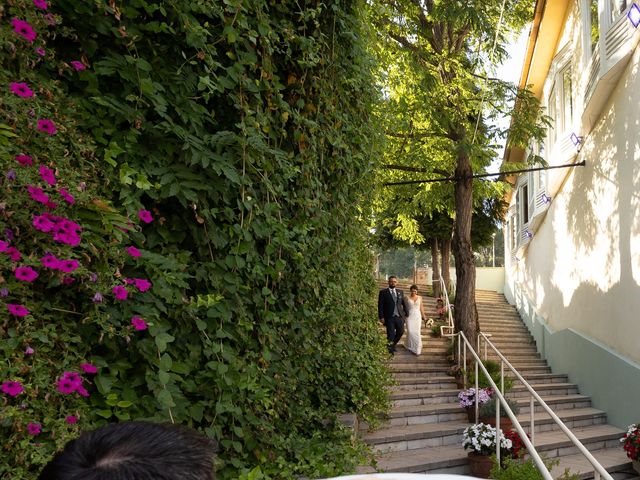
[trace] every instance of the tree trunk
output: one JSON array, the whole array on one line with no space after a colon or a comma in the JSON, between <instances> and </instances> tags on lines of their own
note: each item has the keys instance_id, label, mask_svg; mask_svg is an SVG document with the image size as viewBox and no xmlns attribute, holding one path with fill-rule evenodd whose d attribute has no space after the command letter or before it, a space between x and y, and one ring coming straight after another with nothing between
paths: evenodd
<instances>
[{"instance_id":1,"label":"tree trunk","mask_svg":"<svg viewBox=\"0 0 640 480\"><path fill-rule=\"evenodd\" d=\"M451 238L447 238L442 241L441 256L441 261L442 265L441 270L445 288L449 294L451 292L450 285L450 272L449 268L450 262L451 242Z\"/></svg>"},{"instance_id":2,"label":"tree trunk","mask_svg":"<svg viewBox=\"0 0 640 480\"><path fill-rule=\"evenodd\" d=\"M458 152L455 174L457 179L455 183L455 203L456 217L454 223L454 231L452 243L455 260L457 281L454 308L454 323L456 331L462 331L475 348L479 329L478 315L475 300L475 281L476 273L471 242L471 228L473 205L472 201L473 185L471 176L472 170L469 155L465 152Z\"/></svg>"},{"instance_id":3,"label":"tree trunk","mask_svg":"<svg viewBox=\"0 0 640 480\"><path fill-rule=\"evenodd\" d=\"M439 279L440 275L439 267L438 254L438 242L437 238L433 238L431 241L432 268L433 269L432 276L432 285L434 297L437 298L441 295Z\"/></svg>"}]
</instances>

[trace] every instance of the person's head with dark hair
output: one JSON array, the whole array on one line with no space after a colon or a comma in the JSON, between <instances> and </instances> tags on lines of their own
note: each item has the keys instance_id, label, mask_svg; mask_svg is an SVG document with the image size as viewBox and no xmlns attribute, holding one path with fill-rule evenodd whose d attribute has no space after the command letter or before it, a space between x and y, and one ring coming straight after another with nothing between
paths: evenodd
<instances>
[{"instance_id":1,"label":"person's head with dark hair","mask_svg":"<svg viewBox=\"0 0 640 480\"><path fill-rule=\"evenodd\" d=\"M410 292L414 292L414 290L417 295L418 291L418 286L414 284L410 286Z\"/></svg>"},{"instance_id":2,"label":"person's head with dark hair","mask_svg":"<svg viewBox=\"0 0 640 480\"><path fill-rule=\"evenodd\" d=\"M137 421L112 424L84 433L78 438L67 443L63 451L58 453L50 463L45 466L37 480L214 480L213 465L216 443L193 429L171 424L161 424Z\"/></svg>"}]
</instances>

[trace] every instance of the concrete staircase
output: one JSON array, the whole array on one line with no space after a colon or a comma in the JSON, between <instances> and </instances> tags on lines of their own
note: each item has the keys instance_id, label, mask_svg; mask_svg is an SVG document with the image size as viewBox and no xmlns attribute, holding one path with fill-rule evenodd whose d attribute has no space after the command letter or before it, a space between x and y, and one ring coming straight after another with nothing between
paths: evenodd
<instances>
[{"instance_id":1,"label":"concrete staircase","mask_svg":"<svg viewBox=\"0 0 640 480\"><path fill-rule=\"evenodd\" d=\"M386 424L376 431L362 432L364 440L371 445L376 453L376 466L361 467L358 473L388 472L469 474L467 455L461 445L462 432L469 424L466 414L458 405L456 384L453 377L447 376L449 364L446 358L449 339L431 337L430 329L422 328L423 352L419 358L400 347L389 365L398 383L390 392L393 406ZM503 296L494 292L476 291L476 298L482 332L491 334L492 341L602 465L618 479L637 478L619 442L624 431L606 423L606 413L591 406L590 397L580 394L577 386L569 382L567 375L552 373L545 360L541 359L532 338L513 307L507 303ZM558 477L566 468L586 479L594 477L592 467L545 412L536 404L535 411L535 445L538 452L550 459L559 459L560 463L551 473ZM530 407L528 391L519 382L515 382L507 396L518 403L520 408L518 419L527 432L530 424ZM430 297L422 297L428 316L435 316L435 300ZM408 294L408 285L398 285Z\"/></svg>"}]
</instances>

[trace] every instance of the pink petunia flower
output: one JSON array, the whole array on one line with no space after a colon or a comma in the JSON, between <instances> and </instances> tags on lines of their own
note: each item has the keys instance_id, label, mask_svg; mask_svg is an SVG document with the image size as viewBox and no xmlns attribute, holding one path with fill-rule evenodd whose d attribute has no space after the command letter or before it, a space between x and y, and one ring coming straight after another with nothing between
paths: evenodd
<instances>
[{"instance_id":1,"label":"pink petunia flower","mask_svg":"<svg viewBox=\"0 0 640 480\"><path fill-rule=\"evenodd\" d=\"M25 349L24 354L28 356L32 355L36 352L35 351L31 346L27 346Z\"/></svg>"},{"instance_id":2,"label":"pink petunia flower","mask_svg":"<svg viewBox=\"0 0 640 480\"><path fill-rule=\"evenodd\" d=\"M44 215L35 215L33 219L32 223L36 230L46 233L51 232L55 228L55 224L47 217Z\"/></svg>"},{"instance_id":3,"label":"pink petunia flower","mask_svg":"<svg viewBox=\"0 0 640 480\"><path fill-rule=\"evenodd\" d=\"M131 323L133 326L135 330L140 331L146 330L148 327L147 323L139 316L135 316L131 318Z\"/></svg>"},{"instance_id":4,"label":"pink petunia flower","mask_svg":"<svg viewBox=\"0 0 640 480\"><path fill-rule=\"evenodd\" d=\"M33 0L34 7L35 6L43 10L47 10L48 6L47 1L45 0Z\"/></svg>"},{"instance_id":5,"label":"pink petunia flower","mask_svg":"<svg viewBox=\"0 0 640 480\"><path fill-rule=\"evenodd\" d=\"M61 393L66 394L70 394L77 391L82 385L82 378L77 372L69 371L65 371L62 376L58 379L57 384L57 390Z\"/></svg>"},{"instance_id":6,"label":"pink petunia flower","mask_svg":"<svg viewBox=\"0 0 640 480\"><path fill-rule=\"evenodd\" d=\"M9 242L2 240L0 240L0 252L5 253L3 252L7 252L10 247L10 246Z\"/></svg>"},{"instance_id":7,"label":"pink petunia flower","mask_svg":"<svg viewBox=\"0 0 640 480\"><path fill-rule=\"evenodd\" d=\"M126 300L128 296L128 292L124 286L123 286L117 285L119 286L115 286L112 288L112 292L117 300Z\"/></svg>"},{"instance_id":8,"label":"pink petunia flower","mask_svg":"<svg viewBox=\"0 0 640 480\"><path fill-rule=\"evenodd\" d=\"M127 253L131 256L134 257L139 257L141 256L141 252L135 247L134 246L130 246L126 248Z\"/></svg>"},{"instance_id":9,"label":"pink petunia flower","mask_svg":"<svg viewBox=\"0 0 640 480\"><path fill-rule=\"evenodd\" d=\"M50 185L55 185L56 183L56 179L54 171L44 165L40 165L39 169L39 173L43 181Z\"/></svg>"},{"instance_id":10,"label":"pink petunia flower","mask_svg":"<svg viewBox=\"0 0 640 480\"><path fill-rule=\"evenodd\" d=\"M75 203L75 199L66 189L62 188L58 189L58 194L63 197L63 198L66 202L70 204L74 204Z\"/></svg>"},{"instance_id":11,"label":"pink petunia flower","mask_svg":"<svg viewBox=\"0 0 640 480\"><path fill-rule=\"evenodd\" d=\"M134 279L134 285L140 292L144 292L150 289L152 285L151 282L145 279Z\"/></svg>"},{"instance_id":12,"label":"pink petunia flower","mask_svg":"<svg viewBox=\"0 0 640 480\"><path fill-rule=\"evenodd\" d=\"M74 283L75 282L75 278L67 276L68 277L64 277L62 281L63 285L70 285Z\"/></svg>"},{"instance_id":13,"label":"pink petunia flower","mask_svg":"<svg viewBox=\"0 0 640 480\"><path fill-rule=\"evenodd\" d=\"M50 269L55 270L59 269L61 261L52 254L49 253L44 256L40 259L40 263L45 267Z\"/></svg>"},{"instance_id":14,"label":"pink petunia flower","mask_svg":"<svg viewBox=\"0 0 640 480\"><path fill-rule=\"evenodd\" d=\"M63 243L67 245L74 246L78 246L81 240L80 236L72 232L68 233L64 233L58 232L54 234L53 239L58 242Z\"/></svg>"},{"instance_id":15,"label":"pink petunia flower","mask_svg":"<svg viewBox=\"0 0 640 480\"><path fill-rule=\"evenodd\" d=\"M66 417L65 418L65 422L68 424L72 425L77 423L79 418L74 415L70 415Z\"/></svg>"},{"instance_id":16,"label":"pink petunia flower","mask_svg":"<svg viewBox=\"0 0 640 480\"><path fill-rule=\"evenodd\" d=\"M24 317L30 314L29 310L25 307L23 305L17 304L6 304L7 309L9 312L11 314L18 317Z\"/></svg>"},{"instance_id":17,"label":"pink petunia flower","mask_svg":"<svg viewBox=\"0 0 640 480\"><path fill-rule=\"evenodd\" d=\"M38 47L34 49L35 53L42 57L43 57L47 54L46 53L45 49L41 47Z\"/></svg>"},{"instance_id":18,"label":"pink petunia flower","mask_svg":"<svg viewBox=\"0 0 640 480\"><path fill-rule=\"evenodd\" d=\"M14 275L19 280L27 282L32 282L39 277L38 272L29 266L22 266L15 269Z\"/></svg>"},{"instance_id":19,"label":"pink petunia flower","mask_svg":"<svg viewBox=\"0 0 640 480\"><path fill-rule=\"evenodd\" d=\"M91 374L95 374L98 372L98 368L92 364L90 363L82 363L81 365L80 363L80 368L86 373Z\"/></svg>"},{"instance_id":20,"label":"pink petunia flower","mask_svg":"<svg viewBox=\"0 0 640 480\"><path fill-rule=\"evenodd\" d=\"M24 388L19 381L6 381L2 383L1 388L2 392L12 397L14 397L18 395L24 391Z\"/></svg>"},{"instance_id":21,"label":"pink petunia flower","mask_svg":"<svg viewBox=\"0 0 640 480\"><path fill-rule=\"evenodd\" d=\"M146 223L151 223L153 220L153 218L150 211L142 209L138 211L138 216L140 220Z\"/></svg>"},{"instance_id":22,"label":"pink petunia flower","mask_svg":"<svg viewBox=\"0 0 640 480\"><path fill-rule=\"evenodd\" d=\"M9 247L5 253L8 255L13 262L17 262L21 260L22 256L20 252L16 248L12 246L13 247Z\"/></svg>"},{"instance_id":23,"label":"pink petunia flower","mask_svg":"<svg viewBox=\"0 0 640 480\"><path fill-rule=\"evenodd\" d=\"M69 62L73 68L77 71L82 71L86 69L86 66L80 61L73 61Z\"/></svg>"},{"instance_id":24,"label":"pink petunia flower","mask_svg":"<svg viewBox=\"0 0 640 480\"><path fill-rule=\"evenodd\" d=\"M20 97L25 98L33 97L34 93L29 87L27 83L21 82L10 82L10 88L11 92Z\"/></svg>"},{"instance_id":25,"label":"pink petunia flower","mask_svg":"<svg viewBox=\"0 0 640 480\"><path fill-rule=\"evenodd\" d=\"M66 273L70 273L74 271L79 267L79 263L77 260L73 259L69 259L65 260L59 260L58 269Z\"/></svg>"},{"instance_id":26,"label":"pink petunia flower","mask_svg":"<svg viewBox=\"0 0 640 480\"><path fill-rule=\"evenodd\" d=\"M17 155L13 158L22 166L26 166L25 167L33 165L33 160L31 156L27 155Z\"/></svg>"},{"instance_id":27,"label":"pink petunia flower","mask_svg":"<svg viewBox=\"0 0 640 480\"><path fill-rule=\"evenodd\" d=\"M57 133L57 128L55 124L52 120L48 119L37 119L37 130L38 130L52 136Z\"/></svg>"},{"instance_id":28,"label":"pink petunia flower","mask_svg":"<svg viewBox=\"0 0 640 480\"><path fill-rule=\"evenodd\" d=\"M91 396L90 395L86 389L81 385L76 390L79 395L86 398L87 397Z\"/></svg>"},{"instance_id":29,"label":"pink petunia flower","mask_svg":"<svg viewBox=\"0 0 640 480\"><path fill-rule=\"evenodd\" d=\"M30 42L33 42L37 38L37 34L29 23L23 20L14 17L11 22L15 32Z\"/></svg>"},{"instance_id":30,"label":"pink petunia flower","mask_svg":"<svg viewBox=\"0 0 640 480\"><path fill-rule=\"evenodd\" d=\"M27 428L29 435L35 436L41 433L42 429L42 428L41 424L37 423L28 423Z\"/></svg>"},{"instance_id":31,"label":"pink petunia flower","mask_svg":"<svg viewBox=\"0 0 640 480\"><path fill-rule=\"evenodd\" d=\"M38 202L45 204L50 201L48 195L44 193L44 192L41 188L31 185L27 185L27 190L32 199Z\"/></svg>"},{"instance_id":32,"label":"pink petunia flower","mask_svg":"<svg viewBox=\"0 0 640 480\"><path fill-rule=\"evenodd\" d=\"M103 301L103 296L100 292L96 292L93 297L92 300L94 303L102 303Z\"/></svg>"}]
</instances>

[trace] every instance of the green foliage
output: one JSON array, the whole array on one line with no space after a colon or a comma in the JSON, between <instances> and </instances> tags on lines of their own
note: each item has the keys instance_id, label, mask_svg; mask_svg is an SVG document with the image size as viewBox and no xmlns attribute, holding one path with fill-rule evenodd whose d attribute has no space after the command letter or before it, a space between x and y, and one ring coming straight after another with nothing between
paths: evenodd
<instances>
[{"instance_id":1,"label":"green foliage","mask_svg":"<svg viewBox=\"0 0 640 480\"><path fill-rule=\"evenodd\" d=\"M543 476L531 458L526 460L520 459L512 459L508 457L501 459L501 465L498 465L494 457L494 462L490 474L490 478L497 480L543 480ZM566 468L561 475L553 477L562 480L579 480L580 474L573 474ZM559 464L559 460L549 460L543 458L543 462L549 471L555 466Z\"/></svg>"},{"instance_id":2,"label":"green foliage","mask_svg":"<svg viewBox=\"0 0 640 480\"><path fill-rule=\"evenodd\" d=\"M500 389L501 383L501 372L500 363L493 360L486 360L482 362L494 382ZM491 386L483 371L479 368L478 388L487 388ZM511 390L513 383L513 378L506 376L504 378L504 392ZM468 381L469 385L475 386L475 368L469 368Z\"/></svg>"},{"instance_id":3,"label":"green foliage","mask_svg":"<svg viewBox=\"0 0 640 480\"><path fill-rule=\"evenodd\" d=\"M479 417L495 417L496 411L496 405L499 401L495 395L489 401L479 406ZM519 412L519 407L517 403L510 399L506 398L507 403L509 407L516 416ZM505 408L501 404L500 417L506 417L508 416Z\"/></svg>"},{"instance_id":4,"label":"green foliage","mask_svg":"<svg viewBox=\"0 0 640 480\"><path fill-rule=\"evenodd\" d=\"M106 284L128 267L154 282L152 293L125 307L109 302L96 309L85 292L70 309L83 315L54 316L43 299L28 336L1 341L10 371L32 385L51 384L50 372L22 375L26 342L42 354L35 359L63 370L86 358L101 368L89 401L72 405L82 417L82 428L129 418L171 420L197 428L219 440L218 478L291 478L295 476L330 476L350 470L363 453L334 418L341 412L354 412L371 422L387 405L383 339L375 321L371 259L364 236L377 135L370 114L374 100L368 56L362 46L368 35L358 17L362 2L337 1L305 4L293 1L172 1L82 2L59 0L49 7L60 25L49 30L30 1L18 0L8 9L8 16L25 16L35 24L48 56L29 74L34 54L18 68L12 44L25 53L25 43L3 41L3 84L17 78L40 84L39 99L54 95L44 107L69 130L36 155L55 161L70 183L85 181L89 188L78 198L78 209L91 257L106 257L95 269ZM39 440L49 446L37 449L24 431L25 413L12 408L13 428L4 422L2 428L17 435L10 457L3 454L1 466L15 478L31 478L54 448L76 431L58 419L72 404L48 401L41 387L28 407L60 428L47 427ZM129 265L121 253L123 217L106 202L91 203L100 194L130 214L146 204L156 221L130 236L143 253L141 265ZM3 167L21 149L12 142L18 124L8 121L0 131ZM125 325L132 314L141 315L151 323L148 332L127 334ZM66 62L81 58L89 68L75 74ZM54 301L65 302L77 292L70 288ZM31 220L26 212L20 212L20 226ZM15 35L3 24L3 40Z\"/></svg>"}]
</instances>

